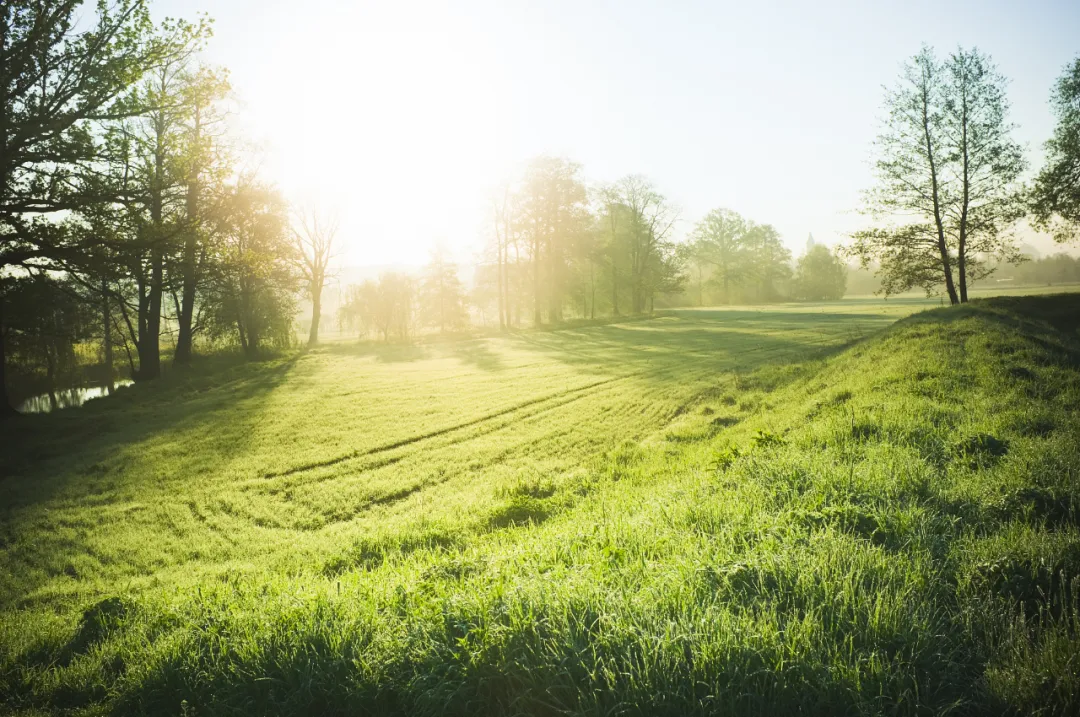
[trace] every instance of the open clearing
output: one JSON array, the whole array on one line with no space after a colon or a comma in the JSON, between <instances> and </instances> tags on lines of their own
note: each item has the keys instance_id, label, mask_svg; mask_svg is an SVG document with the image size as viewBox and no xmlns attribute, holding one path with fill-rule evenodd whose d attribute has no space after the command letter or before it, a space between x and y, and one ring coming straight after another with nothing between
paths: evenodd
<instances>
[{"instance_id":1,"label":"open clearing","mask_svg":"<svg viewBox=\"0 0 1080 717\"><path fill-rule=\"evenodd\" d=\"M921 300L861 301L758 309L676 310L654 319L490 338L411 345L338 343L253 366L216 363L70 411L27 417L6 436L0 485L0 688L8 709L32 712L491 714L792 712L1012 712L1046 706L1060 714L1079 707L1075 600L1080 564L1080 377L1079 300L1072 296L991 300L894 321L928 305Z\"/></svg>"}]
</instances>

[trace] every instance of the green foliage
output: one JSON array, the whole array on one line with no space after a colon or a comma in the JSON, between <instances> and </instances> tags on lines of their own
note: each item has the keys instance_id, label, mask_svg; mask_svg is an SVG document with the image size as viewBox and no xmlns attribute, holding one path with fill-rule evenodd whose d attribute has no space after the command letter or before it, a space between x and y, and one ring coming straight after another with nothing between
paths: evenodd
<instances>
[{"instance_id":1,"label":"green foliage","mask_svg":"<svg viewBox=\"0 0 1080 717\"><path fill-rule=\"evenodd\" d=\"M66 415L62 411L15 427L15 451L0 458L0 692L13 713L255 714L939 714L1071 714L1077 707L1076 655L1080 653L1080 489L1075 479L1080 450L1080 297L989 300L916 314L845 349L853 322L878 329L916 304L864 303L860 314L786 308L769 311L686 311L661 319L472 342L441 342L413 353L336 345L273 361L178 374ZM717 418L739 419L699 431Z\"/></svg>"},{"instance_id":2,"label":"green foliage","mask_svg":"<svg viewBox=\"0 0 1080 717\"><path fill-rule=\"evenodd\" d=\"M1076 57L1066 68L1054 86L1051 102L1057 121L1052 138L1046 142L1046 164L1036 178L1032 193L1033 210L1039 227L1051 230L1057 242L1067 242L1080 238L1080 183L1077 176L1077 169L1080 165L1080 57Z\"/></svg>"},{"instance_id":3,"label":"green foliage","mask_svg":"<svg viewBox=\"0 0 1080 717\"><path fill-rule=\"evenodd\" d=\"M847 283L847 267L841 258L835 255L827 246L818 244L811 247L804 256L799 258L792 284L792 293L795 298L816 301L837 300L843 297Z\"/></svg>"},{"instance_id":4,"label":"green foliage","mask_svg":"<svg viewBox=\"0 0 1080 717\"><path fill-rule=\"evenodd\" d=\"M789 278L791 254L780 241L779 233L770 225L760 225L745 219L735 212L725 209L716 209L708 213L694 228L691 241L685 246L684 253L694 268L690 274L697 280L698 303L703 303L703 282L707 282L709 288L718 293L717 299L724 304L773 301L780 297L777 284Z\"/></svg>"}]
</instances>

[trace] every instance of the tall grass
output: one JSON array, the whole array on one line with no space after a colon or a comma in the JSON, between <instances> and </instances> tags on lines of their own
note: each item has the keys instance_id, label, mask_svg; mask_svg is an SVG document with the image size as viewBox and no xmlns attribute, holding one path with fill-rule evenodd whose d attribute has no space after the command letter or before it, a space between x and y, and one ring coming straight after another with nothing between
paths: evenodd
<instances>
[{"instance_id":1,"label":"tall grass","mask_svg":"<svg viewBox=\"0 0 1080 717\"><path fill-rule=\"evenodd\" d=\"M194 427L181 444L151 444L159 475L136 457L83 455L62 483L5 489L14 502L0 545L5 577L0 628L0 692L9 711L172 714L1074 714L1080 711L1080 639L1077 604L1080 581L1080 296L992 300L915 315L841 352L796 363L773 361L751 371L744 353L709 373L708 342L721 351L727 332L689 341L680 322L636 325L668 333L653 342L607 346L602 332L573 364L575 384L546 362L542 395L492 393L450 433L436 414L419 441L371 452L398 439L330 437L332 463L313 461L314 452L239 459L223 449L212 456L224 466L183 467L192 491L168 474L192 446L213 445L214 424ZM349 358L326 352L292 368L270 392L240 399L270 403L315 392ZM111 553L97 536L110 525L128 542ZM334 523L307 522L319 503L345 517ZM156 508L145 501L170 492L180 507ZM403 391L411 380L395 370L385 391ZM534 364L541 348L499 359ZM597 366L618 352L622 373ZM164 402L151 410L175 419L178 407ZM251 419L252 447L267 427ZM414 375L411 389L435 401ZM658 363L665 341L679 348ZM404 464L423 474L390 473Z\"/></svg>"}]
</instances>

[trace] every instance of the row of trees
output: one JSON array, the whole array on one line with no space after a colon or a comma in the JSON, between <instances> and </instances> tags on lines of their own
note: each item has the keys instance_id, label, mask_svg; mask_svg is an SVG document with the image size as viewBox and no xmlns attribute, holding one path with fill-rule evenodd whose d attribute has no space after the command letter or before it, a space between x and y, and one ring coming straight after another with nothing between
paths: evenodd
<instances>
[{"instance_id":1,"label":"row of trees","mask_svg":"<svg viewBox=\"0 0 1080 717\"><path fill-rule=\"evenodd\" d=\"M8 411L6 369L45 365L50 389L60 356L71 355L75 343L94 333L102 339L105 380L112 384L114 347L121 347L136 381L160 376L162 336L170 336L176 365L190 363L197 337L235 339L252 356L265 344L290 342L298 288L305 288L315 307L310 341L317 341L319 301L332 250L335 226L309 217L294 222L285 199L244 164L238 144L228 133L229 83L226 71L200 63L197 56L213 33L211 20L151 22L145 3L137 0L100 1L88 29L79 29L82 3L76 0L14 0L0 5L0 278L0 384L6 392L0 410Z\"/></svg>"},{"instance_id":2,"label":"row of trees","mask_svg":"<svg viewBox=\"0 0 1080 717\"><path fill-rule=\"evenodd\" d=\"M488 287L495 298L499 327L519 326L529 314L534 324L561 322L568 306L579 306L581 316L596 317L598 305L615 315L649 311L657 294L678 290L683 280L670 234L678 215L673 205L645 178L634 175L588 192L581 174L581 166L565 159L544 156L531 161L517 181L508 182L493 199L491 216L492 238L488 261L478 268L477 284Z\"/></svg>"},{"instance_id":3,"label":"row of trees","mask_svg":"<svg viewBox=\"0 0 1080 717\"><path fill-rule=\"evenodd\" d=\"M689 241L676 244L671 236L680 212L649 180L637 174L592 188L586 188L579 165L561 158L541 157L530 163L516 181L506 183L492 200L490 244L486 261L477 267L476 292L481 309L490 297L501 328L518 326L530 316L534 325L560 323L567 311L584 318L651 312L658 297L694 292L701 302L707 288L714 302L767 301L800 294L792 283L791 255L772 226L756 224L727 209L713 210L695 226ZM815 271L809 264L802 274ZM836 294L836 276L830 295Z\"/></svg>"},{"instance_id":4,"label":"row of trees","mask_svg":"<svg viewBox=\"0 0 1080 717\"><path fill-rule=\"evenodd\" d=\"M1007 83L987 55L975 49L960 48L942 60L926 47L907 64L897 86L886 95L887 116L875 145L875 185L866 193L864 211L876 220L876 226L855 233L848 251L866 266L876 262L886 295L919 287L931 293L942 287L953 304L967 301L970 283L991 273L997 265L1023 262L1013 236L1019 219L1031 212L1038 226L1051 229L1059 242L1080 236L1080 58L1073 62L1056 85L1052 101L1059 121L1054 136L1047 145L1048 162L1030 189L1019 181L1026 167L1023 150L1012 134L1014 127L1008 120Z\"/></svg>"},{"instance_id":5,"label":"row of trees","mask_svg":"<svg viewBox=\"0 0 1080 717\"><path fill-rule=\"evenodd\" d=\"M385 272L377 279L371 279L350 286L338 312L338 323L341 328L358 332L362 335L376 335L385 340L395 337L406 340L420 324L435 328L442 332L460 330L468 325L467 295L456 265L450 261L442 246L435 248L430 262L419 279L401 272Z\"/></svg>"},{"instance_id":6,"label":"row of trees","mask_svg":"<svg viewBox=\"0 0 1080 717\"><path fill-rule=\"evenodd\" d=\"M598 304L610 316L649 311L653 300L663 295L675 303L711 304L792 299L825 300L844 296L848 268L840 257L824 245L813 245L792 269L791 256L772 227L756 225L727 210L714 211L698 224L692 240L674 246L665 243L653 254L645 254L633 236L633 223L626 232L612 231L606 206L564 245L559 234L549 234L545 242L515 251L513 241L501 247L504 228L498 226L494 251L510 257L476 268L474 287L469 292L444 248L438 247L418 277L394 270L347 288L337 314L339 329L384 339L406 338L424 327L444 332L464 329L476 318L482 326L497 321L504 329L526 321L533 325L572 318L595 318ZM562 262L552 263L549 253L564 250ZM670 277L654 284L657 271ZM631 181L645 187L644 180L634 177ZM583 254L582 244L591 250Z\"/></svg>"}]
</instances>

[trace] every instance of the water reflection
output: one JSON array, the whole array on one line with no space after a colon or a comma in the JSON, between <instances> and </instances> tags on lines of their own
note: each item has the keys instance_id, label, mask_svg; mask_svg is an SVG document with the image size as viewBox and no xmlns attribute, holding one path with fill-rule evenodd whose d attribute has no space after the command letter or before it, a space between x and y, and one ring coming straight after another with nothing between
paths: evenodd
<instances>
[{"instance_id":1,"label":"water reflection","mask_svg":"<svg viewBox=\"0 0 1080 717\"><path fill-rule=\"evenodd\" d=\"M108 394L108 389L104 386L91 387L56 390L57 408L65 408L81 406L85 402ZM17 409L22 413L49 413L52 409L52 404L48 394L42 394L25 400ZM133 382L127 379L115 381L115 387L118 388L129 385Z\"/></svg>"}]
</instances>

